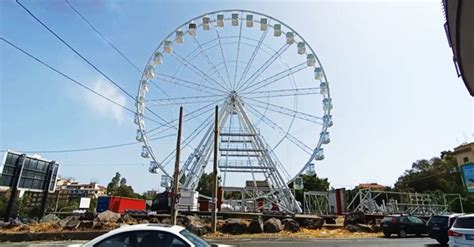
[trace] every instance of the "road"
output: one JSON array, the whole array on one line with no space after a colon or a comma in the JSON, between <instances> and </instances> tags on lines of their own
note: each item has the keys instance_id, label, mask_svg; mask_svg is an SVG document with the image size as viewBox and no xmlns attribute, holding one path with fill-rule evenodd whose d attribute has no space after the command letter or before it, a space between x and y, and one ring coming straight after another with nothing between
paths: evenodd
<instances>
[{"instance_id":1,"label":"road","mask_svg":"<svg viewBox=\"0 0 474 247\"><path fill-rule=\"evenodd\" d=\"M414 247L425 246L436 247L441 246L436 243L436 241L428 238L411 238L399 239L393 238L389 239L381 238L375 238L373 239L356 239L346 240L324 239L304 239L299 240L275 239L244 239L220 241L210 241L212 242L245 247L260 247L264 245L275 247L295 246L302 247L311 247L315 246L322 247L347 247L351 246L360 247L364 246L395 247ZM73 244L78 244L85 243L82 241L68 241L64 242L40 242L18 243L0 243L0 246L28 247L33 246L49 246L53 247L66 246Z\"/></svg>"}]
</instances>

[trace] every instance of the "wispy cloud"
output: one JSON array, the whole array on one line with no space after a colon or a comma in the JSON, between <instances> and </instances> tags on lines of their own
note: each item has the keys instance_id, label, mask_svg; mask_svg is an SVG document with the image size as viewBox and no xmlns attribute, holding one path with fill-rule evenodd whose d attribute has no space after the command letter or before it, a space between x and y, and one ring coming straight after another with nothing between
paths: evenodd
<instances>
[{"instance_id":1,"label":"wispy cloud","mask_svg":"<svg viewBox=\"0 0 474 247\"><path fill-rule=\"evenodd\" d=\"M85 92L85 100L87 105L91 108L97 113L105 117L111 117L120 124L124 121L124 109L102 98L88 92ZM117 88L110 84L105 81L104 78L100 77L101 78L97 78L91 87L92 89L117 103L126 106L127 100L125 96L119 92Z\"/></svg>"}]
</instances>

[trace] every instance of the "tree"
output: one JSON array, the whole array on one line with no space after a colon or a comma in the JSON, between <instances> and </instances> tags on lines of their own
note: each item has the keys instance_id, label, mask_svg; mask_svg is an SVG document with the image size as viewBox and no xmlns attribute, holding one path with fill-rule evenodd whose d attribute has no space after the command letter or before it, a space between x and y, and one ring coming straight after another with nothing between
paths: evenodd
<instances>
[{"instance_id":1,"label":"tree","mask_svg":"<svg viewBox=\"0 0 474 247\"><path fill-rule=\"evenodd\" d=\"M119 172L116 172L115 176L112 178L111 182L108 183L107 188L107 194L110 195L115 195L117 192L119 187L119 183L121 179L121 176Z\"/></svg>"},{"instance_id":2,"label":"tree","mask_svg":"<svg viewBox=\"0 0 474 247\"><path fill-rule=\"evenodd\" d=\"M212 196L213 186L212 188L213 182L213 178L212 173L206 174L208 173L203 173L198 184L197 190L200 194L208 196Z\"/></svg>"},{"instance_id":3,"label":"tree","mask_svg":"<svg viewBox=\"0 0 474 247\"><path fill-rule=\"evenodd\" d=\"M453 193L460 194L464 199L463 204L465 212L474 212L474 196L467 193L462 182L461 177L455 157L448 150L441 153L440 157L435 157L429 160L424 159L417 161L412 164L411 169L407 170L400 176L395 184L395 190L400 191L437 194L446 193ZM457 203L452 205L452 210L460 211L459 205Z\"/></svg>"},{"instance_id":4,"label":"tree","mask_svg":"<svg viewBox=\"0 0 474 247\"><path fill-rule=\"evenodd\" d=\"M107 190L107 194L113 196L120 196L134 198L138 198L141 196L138 194L136 194L131 186L127 185L127 181L125 177L121 177L120 173L116 172L115 176L112 178L111 182L108 183Z\"/></svg>"},{"instance_id":5,"label":"tree","mask_svg":"<svg viewBox=\"0 0 474 247\"><path fill-rule=\"evenodd\" d=\"M313 175L302 175L304 188L302 189L304 190L296 190L295 192L295 196L296 200L301 202L302 204L304 200L304 194L302 193L309 191L326 191L329 189L330 185L328 178L319 178L316 173ZM292 190L293 188L293 183L292 182L289 186Z\"/></svg>"}]
</instances>

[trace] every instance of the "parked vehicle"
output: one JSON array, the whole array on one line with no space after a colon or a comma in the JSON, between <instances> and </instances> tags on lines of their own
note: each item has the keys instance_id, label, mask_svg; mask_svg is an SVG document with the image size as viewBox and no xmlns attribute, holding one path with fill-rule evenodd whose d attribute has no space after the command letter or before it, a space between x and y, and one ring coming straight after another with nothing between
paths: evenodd
<instances>
[{"instance_id":1,"label":"parked vehicle","mask_svg":"<svg viewBox=\"0 0 474 247\"><path fill-rule=\"evenodd\" d=\"M162 246L183 247L204 247L219 246L223 247L229 245L212 245L184 228L180 226L173 225L175 226L156 224L138 224L140 225L127 226L116 229L98 237L81 246L84 247L146 247Z\"/></svg>"},{"instance_id":2,"label":"parked vehicle","mask_svg":"<svg viewBox=\"0 0 474 247\"><path fill-rule=\"evenodd\" d=\"M449 240L448 233L449 228L453 225L454 221L460 216L463 214L448 214L446 215L435 215L431 216L427 223L427 229L429 237L430 237L437 240L440 244L447 244Z\"/></svg>"},{"instance_id":3,"label":"parked vehicle","mask_svg":"<svg viewBox=\"0 0 474 247\"><path fill-rule=\"evenodd\" d=\"M448 246L474 246L474 214L459 216L455 221L453 225L448 232L449 239Z\"/></svg>"},{"instance_id":4,"label":"parked vehicle","mask_svg":"<svg viewBox=\"0 0 474 247\"><path fill-rule=\"evenodd\" d=\"M381 227L385 237L389 237L393 234L397 234L399 237L403 238L410 234L414 234L419 237L422 234L426 234L427 232L426 222L418 217L406 215L391 215L383 218L381 222Z\"/></svg>"},{"instance_id":5,"label":"parked vehicle","mask_svg":"<svg viewBox=\"0 0 474 247\"><path fill-rule=\"evenodd\" d=\"M131 198L114 196L103 196L98 198L96 210L99 213L104 211L109 210L114 212L123 214L127 211L145 211L146 207L146 201L142 199Z\"/></svg>"}]
</instances>

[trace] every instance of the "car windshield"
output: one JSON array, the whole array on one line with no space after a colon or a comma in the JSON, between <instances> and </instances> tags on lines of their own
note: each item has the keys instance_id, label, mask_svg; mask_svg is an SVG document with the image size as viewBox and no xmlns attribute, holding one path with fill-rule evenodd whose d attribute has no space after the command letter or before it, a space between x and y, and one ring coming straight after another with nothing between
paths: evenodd
<instances>
[{"instance_id":1,"label":"car windshield","mask_svg":"<svg viewBox=\"0 0 474 247\"><path fill-rule=\"evenodd\" d=\"M461 217L463 218L458 218L455 222L453 227L458 228L463 228L474 229L474 217Z\"/></svg>"},{"instance_id":2,"label":"car windshield","mask_svg":"<svg viewBox=\"0 0 474 247\"><path fill-rule=\"evenodd\" d=\"M382 220L382 222L385 222L383 223L387 222L391 222L392 221L392 217L384 217Z\"/></svg>"},{"instance_id":3,"label":"car windshield","mask_svg":"<svg viewBox=\"0 0 474 247\"><path fill-rule=\"evenodd\" d=\"M211 247L211 245L202 239L198 236L192 233L187 230L183 230L179 232L181 233L180 234L191 242L192 242L194 246L199 247Z\"/></svg>"},{"instance_id":4,"label":"car windshield","mask_svg":"<svg viewBox=\"0 0 474 247\"><path fill-rule=\"evenodd\" d=\"M434 225L432 224L443 225L447 225L448 221L448 217L444 216L433 216L429 219L428 224L429 225Z\"/></svg>"}]
</instances>

